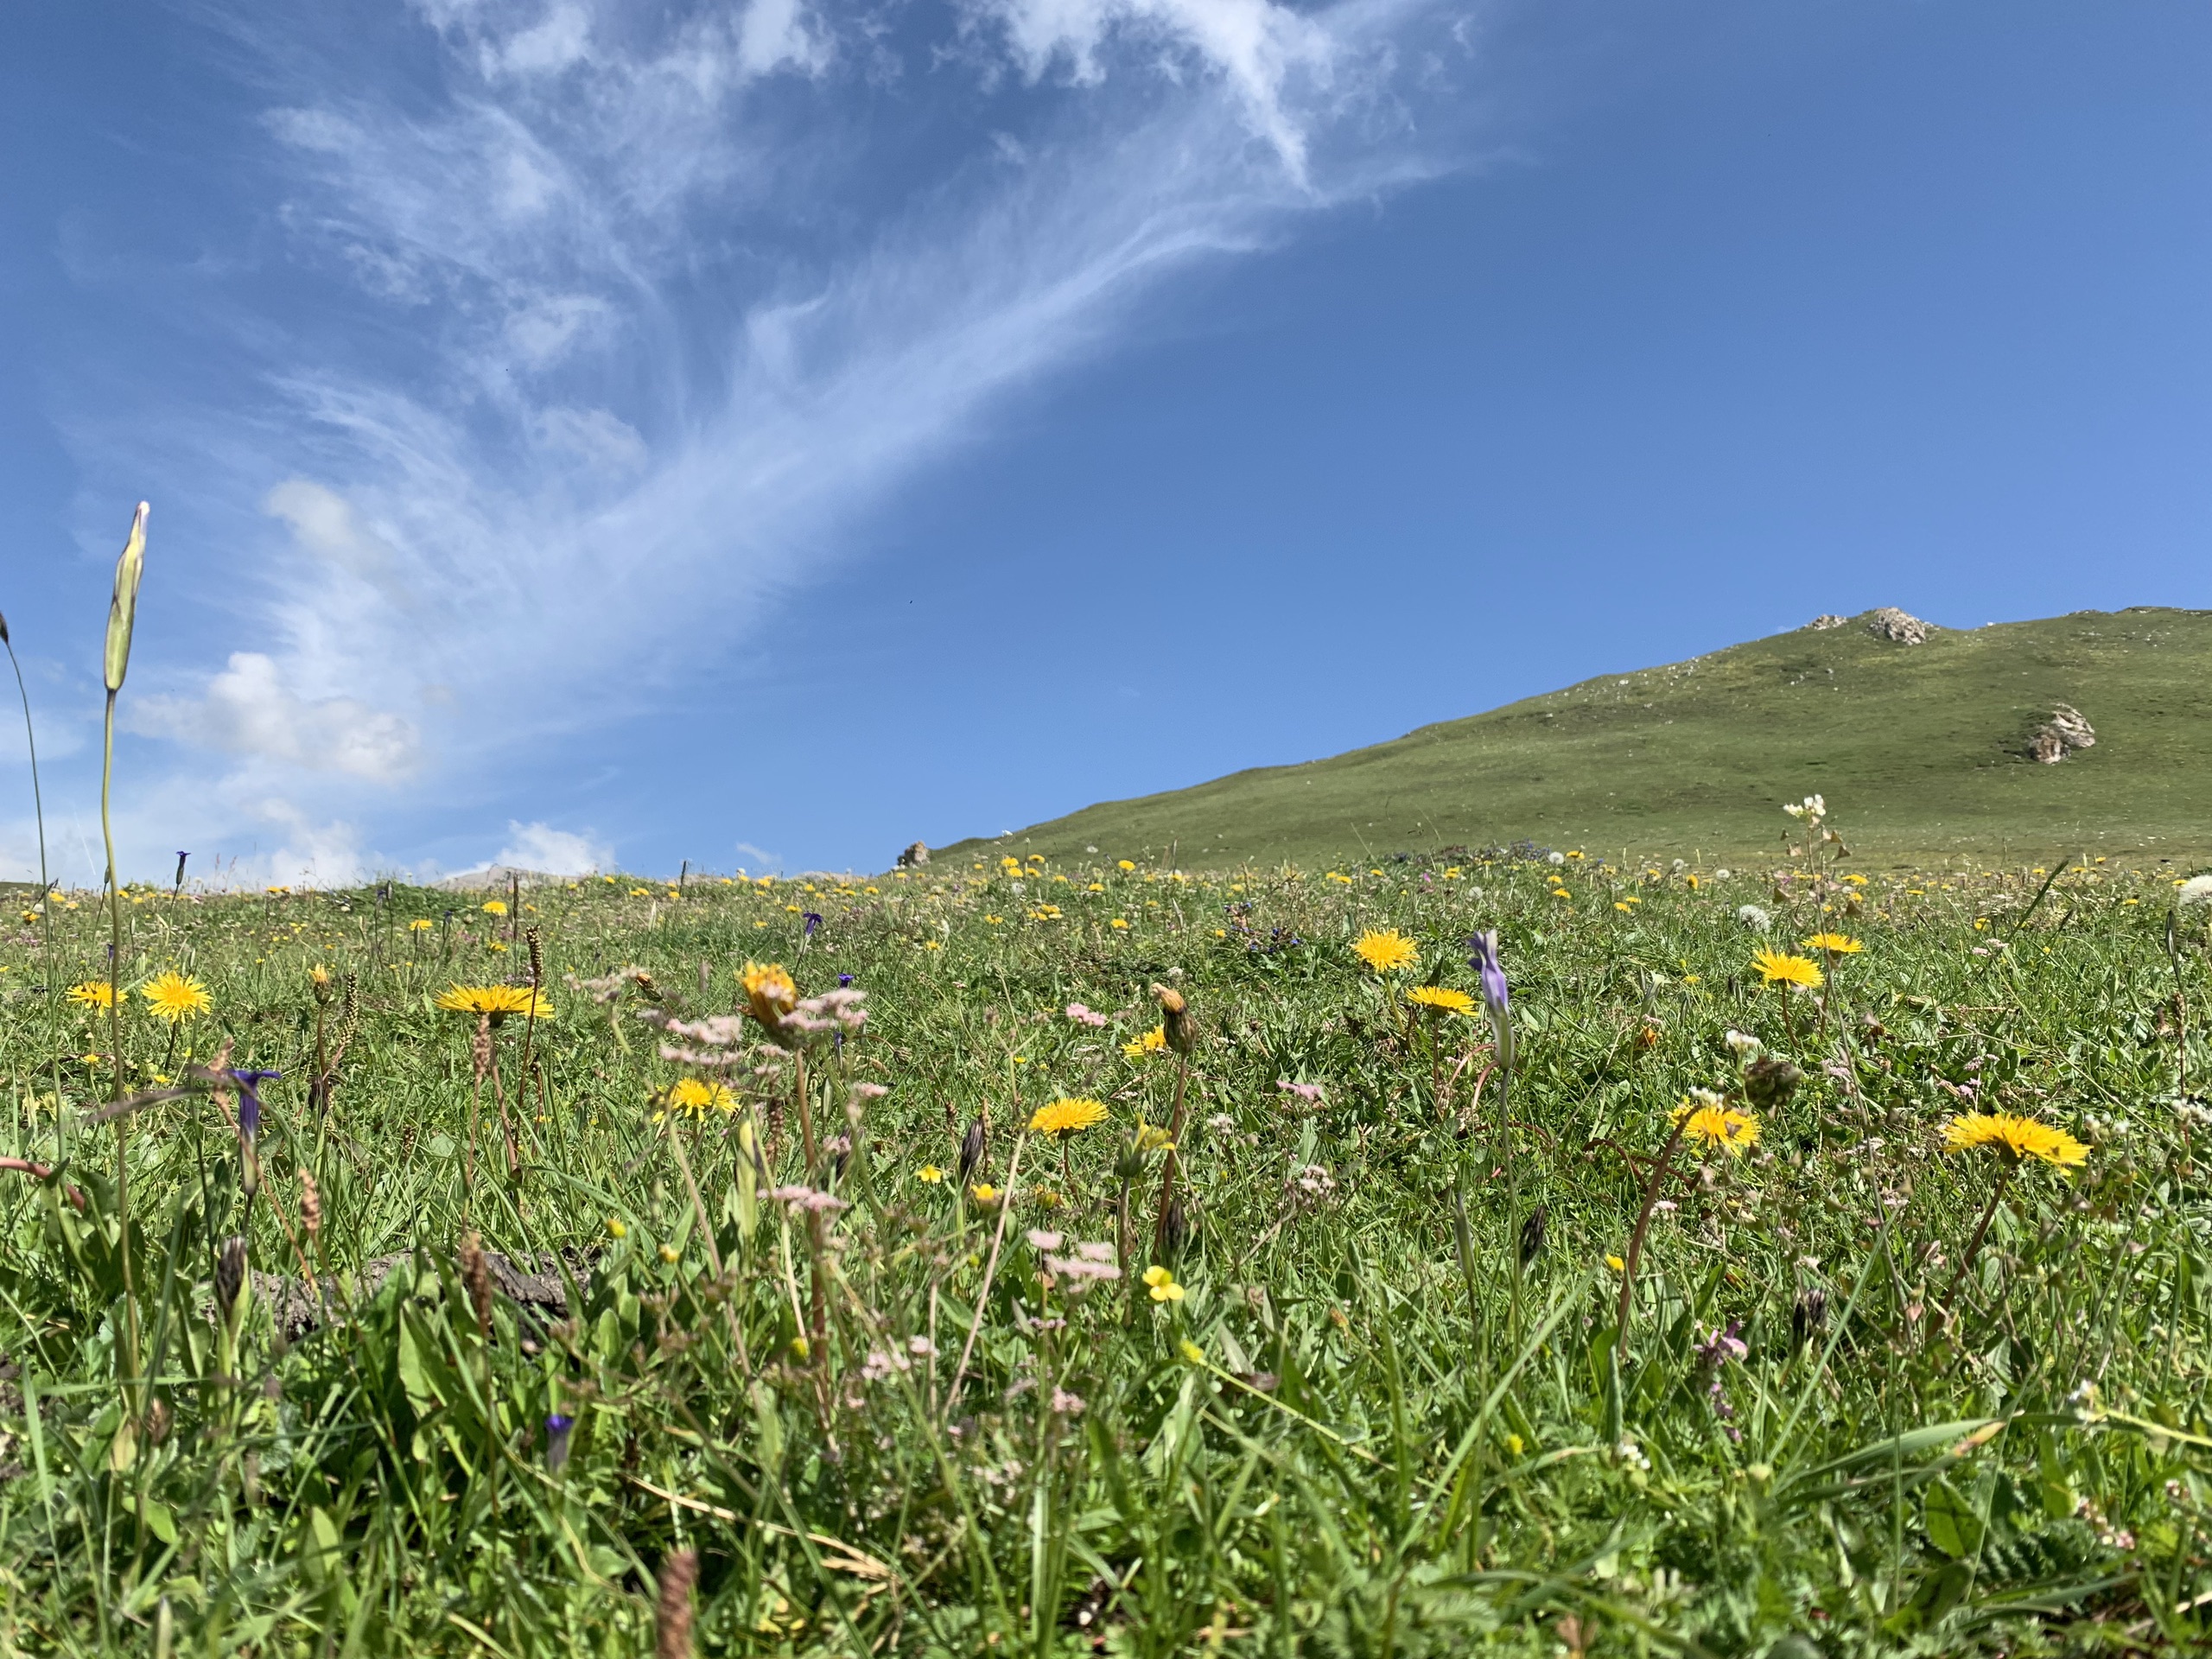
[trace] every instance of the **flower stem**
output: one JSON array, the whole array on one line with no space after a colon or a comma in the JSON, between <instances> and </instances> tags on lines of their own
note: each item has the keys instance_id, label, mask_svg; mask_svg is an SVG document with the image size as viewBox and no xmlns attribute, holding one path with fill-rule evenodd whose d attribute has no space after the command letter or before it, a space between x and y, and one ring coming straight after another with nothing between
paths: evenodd
<instances>
[{"instance_id":1,"label":"flower stem","mask_svg":"<svg viewBox=\"0 0 2212 1659\"><path fill-rule=\"evenodd\" d=\"M119 1102L125 1097L122 1052L122 1004L120 984L121 911L111 829L111 798L117 691L111 688L105 699L101 814L111 930L110 950L110 1014L115 1090L112 1098ZM125 1365L131 1381L125 1393L132 1419L137 1415L136 1387L139 1368L139 1332L132 1274L126 1143L128 1112L115 1118L117 1202L118 1223L118 1248L125 1313Z\"/></svg>"},{"instance_id":2,"label":"flower stem","mask_svg":"<svg viewBox=\"0 0 2212 1659\"><path fill-rule=\"evenodd\" d=\"M1986 1205L1962 1255L1960 1263L1944 1298L1947 1304L1954 1301L1966 1275L1974 1261L2013 1171L2014 1162L2008 1159L2002 1165Z\"/></svg>"},{"instance_id":3,"label":"flower stem","mask_svg":"<svg viewBox=\"0 0 2212 1659\"><path fill-rule=\"evenodd\" d=\"M1625 1254L1617 1313L1616 1363L1624 1362L1630 1317L1632 1308L1635 1281L1649 1224L1674 1154L1681 1139L1688 1120L1687 1112L1678 1122L1655 1160L1631 1238Z\"/></svg>"}]
</instances>

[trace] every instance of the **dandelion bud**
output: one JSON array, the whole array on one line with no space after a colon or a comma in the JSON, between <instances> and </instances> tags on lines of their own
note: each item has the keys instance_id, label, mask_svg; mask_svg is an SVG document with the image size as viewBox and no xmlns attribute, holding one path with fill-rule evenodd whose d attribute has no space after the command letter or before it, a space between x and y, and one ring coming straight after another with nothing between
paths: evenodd
<instances>
[{"instance_id":1,"label":"dandelion bud","mask_svg":"<svg viewBox=\"0 0 2212 1659\"><path fill-rule=\"evenodd\" d=\"M219 1311L226 1318L230 1318L240 1302L247 1283L247 1245L245 1237L233 1236L224 1242L219 1252L214 1274L214 1284Z\"/></svg>"},{"instance_id":2,"label":"dandelion bud","mask_svg":"<svg viewBox=\"0 0 2212 1659\"><path fill-rule=\"evenodd\" d=\"M1766 1055L1747 1066L1744 1075L1744 1093L1752 1105L1763 1110L1775 1110L1787 1104L1803 1079L1803 1073L1790 1062Z\"/></svg>"},{"instance_id":3,"label":"dandelion bud","mask_svg":"<svg viewBox=\"0 0 2212 1659\"><path fill-rule=\"evenodd\" d=\"M463 1235L458 1250L461 1274L475 1313L480 1336L489 1336L493 1294L491 1269L478 1236L473 1231Z\"/></svg>"},{"instance_id":4,"label":"dandelion bud","mask_svg":"<svg viewBox=\"0 0 2212 1659\"><path fill-rule=\"evenodd\" d=\"M658 1659L690 1659L692 1653L692 1593L698 1574L698 1559L695 1550L683 1549L670 1552L662 1563L658 1577L658 1596L656 1621Z\"/></svg>"},{"instance_id":5,"label":"dandelion bud","mask_svg":"<svg viewBox=\"0 0 2212 1659\"><path fill-rule=\"evenodd\" d=\"M1525 1219L1520 1232L1519 1245L1520 1262L1524 1268L1530 1265L1542 1251L1547 1238L1548 1219L1548 1206L1539 1203Z\"/></svg>"},{"instance_id":6,"label":"dandelion bud","mask_svg":"<svg viewBox=\"0 0 2212 1659\"><path fill-rule=\"evenodd\" d=\"M1185 1000L1178 990L1155 983L1151 988L1162 1010L1162 1032L1166 1046L1179 1055L1188 1056L1196 1049L1198 1036L1197 1022L1190 1012Z\"/></svg>"},{"instance_id":7,"label":"dandelion bud","mask_svg":"<svg viewBox=\"0 0 2212 1659\"><path fill-rule=\"evenodd\" d=\"M1161 1219L1161 1237L1166 1254L1172 1257L1179 1257L1191 1236L1191 1227L1180 1198L1171 1199Z\"/></svg>"},{"instance_id":8,"label":"dandelion bud","mask_svg":"<svg viewBox=\"0 0 2212 1659\"><path fill-rule=\"evenodd\" d=\"M975 1172L982 1160L986 1147L986 1135L982 1121L978 1118L971 1121L961 1143L958 1157L959 1181L963 1187L969 1185Z\"/></svg>"},{"instance_id":9,"label":"dandelion bud","mask_svg":"<svg viewBox=\"0 0 2212 1659\"><path fill-rule=\"evenodd\" d=\"M1824 1332L1827 1315L1827 1298L1824 1290L1815 1287L1803 1292L1796 1298L1793 1306L1791 1321L1793 1342L1793 1351L1802 1349Z\"/></svg>"},{"instance_id":10,"label":"dandelion bud","mask_svg":"<svg viewBox=\"0 0 2212 1659\"><path fill-rule=\"evenodd\" d=\"M331 1000L333 993L331 974L326 966L315 965L309 969L310 988L317 1005L327 1006Z\"/></svg>"}]
</instances>

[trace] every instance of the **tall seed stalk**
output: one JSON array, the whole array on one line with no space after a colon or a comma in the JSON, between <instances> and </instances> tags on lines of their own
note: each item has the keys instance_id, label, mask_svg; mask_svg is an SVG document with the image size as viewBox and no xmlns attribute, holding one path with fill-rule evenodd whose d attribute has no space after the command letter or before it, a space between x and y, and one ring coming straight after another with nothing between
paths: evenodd
<instances>
[{"instance_id":1,"label":"tall seed stalk","mask_svg":"<svg viewBox=\"0 0 2212 1659\"><path fill-rule=\"evenodd\" d=\"M41 882L40 906L42 952L48 963L48 976L50 987L54 982L51 969L51 886L43 825L42 802L32 718L26 687L4 615L0 613L0 645L6 648L17 683L25 723L37 833Z\"/></svg>"},{"instance_id":2,"label":"tall seed stalk","mask_svg":"<svg viewBox=\"0 0 2212 1659\"><path fill-rule=\"evenodd\" d=\"M117 565L104 651L105 709L101 815L111 931L110 949L110 1016L116 1102L125 1098L121 1047L122 1001L120 986L121 910L111 826L111 801L116 705L126 676L139 585L143 574L149 503L138 503L130 533ZM126 1154L128 1113L115 1118L117 1198L120 1262L125 1308L126 1363L132 1382L130 1416L137 1415L136 1388L139 1368L139 1332L132 1278Z\"/></svg>"}]
</instances>

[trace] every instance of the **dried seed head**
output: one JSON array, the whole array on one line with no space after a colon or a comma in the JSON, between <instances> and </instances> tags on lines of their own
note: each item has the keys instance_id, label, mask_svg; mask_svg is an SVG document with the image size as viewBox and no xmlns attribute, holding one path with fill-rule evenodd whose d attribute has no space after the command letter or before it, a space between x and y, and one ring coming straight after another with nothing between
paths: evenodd
<instances>
[{"instance_id":1,"label":"dried seed head","mask_svg":"<svg viewBox=\"0 0 2212 1659\"><path fill-rule=\"evenodd\" d=\"M958 1171L960 1184L965 1187L982 1160L986 1147L986 1133L982 1120L978 1118L971 1121L961 1143L958 1157Z\"/></svg>"},{"instance_id":2,"label":"dried seed head","mask_svg":"<svg viewBox=\"0 0 2212 1659\"><path fill-rule=\"evenodd\" d=\"M692 1653L692 1593L698 1574L697 1553L690 1549L673 1550L664 1557L659 1572L657 1616L657 1659L690 1659Z\"/></svg>"},{"instance_id":3,"label":"dried seed head","mask_svg":"<svg viewBox=\"0 0 2212 1659\"><path fill-rule=\"evenodd\" d=\"M491 1319L493 1286L490 1267L477 1234L472 1231L464 1235L460 1243L458 1254L462 1277L474 1310L480 1333L488 1336Z\"/></svg>"},{"instance_id":4,"label":"dried seed head","mask_svg":"<svg viewBox=\"0 0 2212 1659\"><path fill-rule=\"evenodd\" d=\"M1827 1298L1824 1290L1815 1287L1803 1292L1796 1299L1792 1310L1792 1333L1794 1348L1801 1349L1824 1332L1827 1315Z\"/></svg>"},{"instance_id":5,"label":"dried seed head","mask_svg":"<svg viewBox=\"0 0 2212 1659\"><path fill-rule=\"evenodd\" d=\"M149 1405L145 1419L145 1434L149 1444L159 1446L167 1439L173 1425L171 1412L165 1401L157 1396Z\"/></svg>"},{"instance_id":6,"label":"dried seed head","mask_svg":"<svg viewBox=\"0 0 2212 1659\"><path fill-rule=\"evenodd\" d=\"M301 1207L303 1224L311 1238L319 1236L322 1223L322 1214L318 1186L311 1173L303 1169L300 1173L302 1186Z\"/></svg>"},{"instance_id":7,"label":"dried seed head","mask_svg":"<svg viewBox=\"0 0 2212 1659\"><path fill-rule=\"evenodd\" d=\"M1150 988L1162 1010L1162 1032L1166 1046L1178 1055L1187 1056L1195 1050L1198 1035L1197 1024L1182 994L1172 988L1155 983Z\"/></svg>"},{"instance_id":8,"label":"dried seed head","mask_svg":"<svg viewBox=\"0 0 2212 1659\"><path fill-rule=\"evenodd\" d=\"M480 1084L490 1071L492 1053L492 1019L489 1014L480 1014L477 1028L472 1040L472 1061L476 1082Z\"/></svg>"},{"instance_id":9,"label":"dried seed head","mask_svg":"<svg viewBox=\"0 0 2212 1659\"><path fill-rule=\"evenodd\" d=\"M1529 1214L1520 1231L1519 1246L1520 1262L1524 1268L1533 1262L1543 1249L1547 1236L1548 1221L1548 1206L1540 1203Z\"/></svg>"},{"instance_id":10,"label":"dried seed head","mask_svg":"<svg viewBox=\"0 0 2212 1659\"><path fill-rule=\"evenodd\" d=\"M1190 1237L1191 1227L1180 1198L1172 1198L1162 1217L1161 1239L1166 1254L1171 1257L1179 1257Z\"/></svg>"},{"instance_id":11,"label":"dried seed head","mask_svg":"<svg viewBox=\"0 0 2212 1659\"><path fill-rule=\"evenodd\" d=\"M1789 1061L1765 1055L1745 1069L1744 1094L1753 1106L1764 1110L1775 1110L1787 1104L1803 1079L1803 1073Z\"/></svg>"},{"instance_id":12,"label":"dried seed head","mask_svg":"<svg viewBox=\"0 0 2212 1659\"><path fill-rule=\"evenodd\" d=\"M233 1236L224 1242L218 1254L214 1280L219 1310L226 1317L232 1313L242 1296L247 1280L247 1245L245 1237Z\"/></svg>"},{"instance_id":13,"label":"dried seed head","mask_svg":"<svg viewBox=\"0 0 2212 1659\"><path fill-rule=\"evenodd\" d=\"M524 935L533 986L543 983L543 969L540 929L534 925L524 931Z\"/></svg>"}]
</instances>

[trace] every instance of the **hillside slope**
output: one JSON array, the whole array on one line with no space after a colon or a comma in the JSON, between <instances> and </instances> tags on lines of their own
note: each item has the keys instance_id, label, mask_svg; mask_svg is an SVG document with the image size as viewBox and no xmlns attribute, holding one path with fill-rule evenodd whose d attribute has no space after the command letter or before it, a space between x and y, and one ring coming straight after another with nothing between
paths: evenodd
<instances>
[{"instance_id":1,"label":"hillside slope","mask_svg":"<svg viewBox=\"0 0 2212 1659\"><path fill-rule=\"evenodd\" d=\"M948 856L1007 848L1058 858L1169 859L1192 867L1285 859L1322 860L1530 839L1551 846L1741 859L1779 846L1782 801L1821 791L1856 852L1874 857L2051 856L2069 849L2182 859L2212 848L2212 612L2139 607L1960 631L1935 629L1922 645L1901 644L1869 626L1878 613L1750 642L1682 663L1599 678L1320 761L1243 772L1189 789L1093 806L1005 837L963 842ZM2095 743L2053 765L2029 759L2031 736L2059 704L2077 708L2094 728Z\"/></svg>"}]
</instances>

